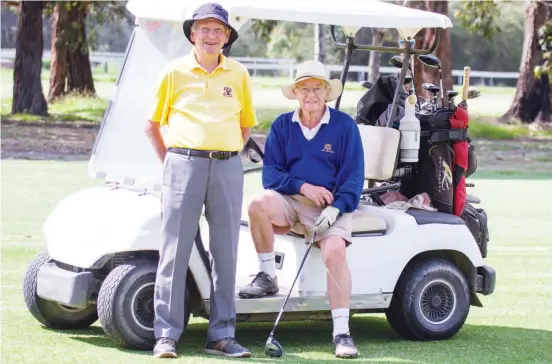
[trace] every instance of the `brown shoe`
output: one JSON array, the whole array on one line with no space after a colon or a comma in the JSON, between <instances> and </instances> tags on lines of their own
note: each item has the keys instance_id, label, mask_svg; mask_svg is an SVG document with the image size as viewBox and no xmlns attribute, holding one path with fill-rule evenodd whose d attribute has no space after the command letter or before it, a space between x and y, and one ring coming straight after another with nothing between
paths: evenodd
<instances>
[{"instance_id":1,"label":"brown shoe","mask_svg":"<svg viewBox=\"0 0 552 364\"><path fill-rule=\"evenodd\" d=\"M247 349L241 346L233 337L229 337L217 341L213 341L207 342L205 348L205 352L209 354L219 355L231 357L251 357L252 353Z\"/></svg>"}]
</instances>

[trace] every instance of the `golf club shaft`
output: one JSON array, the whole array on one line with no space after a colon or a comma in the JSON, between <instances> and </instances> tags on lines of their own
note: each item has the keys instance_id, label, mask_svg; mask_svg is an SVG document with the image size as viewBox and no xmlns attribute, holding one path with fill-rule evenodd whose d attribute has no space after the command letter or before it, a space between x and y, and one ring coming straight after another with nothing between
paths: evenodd
<instances>
[{"instance_id":1,"label":"golf club shaft","mask_svg":"<svg viewBox=\"0 0 552 364\"><path fill-rule=\"evenodd\" d=\"M271 331L269 336L273 336L273 335L281 317L283 313L285 307L297 280L303 267L305 261L309 253L314 242L314 240L316 236L316 232L315 232L308 246L304 256L301 263L291 287L290 288L287 296L283 304L277 317L274 325L272 330Z\"/></svg>"},{"instance_id":2,"label":"golf club shaft","mask_svg":"<svg viewBox=\"0 0 552 364\"><path fill-rule=\"evenodd\" d=\"M441 102L441 107L444 108L444 92L445 92L443 87L443 83L442 72L441 67L439 67L440 83Z\"/></svg>"}]
</instances>

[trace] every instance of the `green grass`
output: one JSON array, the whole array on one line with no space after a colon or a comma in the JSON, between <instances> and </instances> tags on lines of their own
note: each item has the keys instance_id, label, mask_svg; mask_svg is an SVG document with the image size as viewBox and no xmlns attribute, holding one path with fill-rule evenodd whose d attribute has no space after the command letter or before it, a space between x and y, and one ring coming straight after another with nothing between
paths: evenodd
<instances>
[{"instance_id":1,"label":"green grass","mask_svg":"<svg viewBox=\"0 0 552 364\"><path fill-rule=\"evenodd\" d=\"M408 342L397 337L382 315L363 315L352 318L350 326L362 356L352 362L405 363L494 363L507 364L552 362L552 273L550 269L552 258L552 243L550 239L550 210L552 174L544 175L478 172L476 186L469 191L479 196L489 216L490 243L487 263L497 270L497 286L494 295L481 297L484 308L472 307L466 324L455 338L441 342ZM85 360L94 363L158 363L149 352L130 351L117 348L107 339L98 322L91 329L74 332L49 330L42 327L31 317L24 304L21 288L25 269L36 253L45 248L41 230L45 218L60 199L82 188L100 183L87 177L85 162L2 161L2 314L2 345L1 362L6 363L77 363ZM253 350L255 357L244 362L318 363L341 362L333 359L330 340L331 322L281 322L276 336L284 347L285 356L278 360L268 360L263 353L264 343L272 325L268 323L238 324L237 339ZM201 352L207 327L206 320L193 318L179 346L180 357L176 362L214 363L231 362L227 359L208 357Z\"/></svg>"}]
</instances>

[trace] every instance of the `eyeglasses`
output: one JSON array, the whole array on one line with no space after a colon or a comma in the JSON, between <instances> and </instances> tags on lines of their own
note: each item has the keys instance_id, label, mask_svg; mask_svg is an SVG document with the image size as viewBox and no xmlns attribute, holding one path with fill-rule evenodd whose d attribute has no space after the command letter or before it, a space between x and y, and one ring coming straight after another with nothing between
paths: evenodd
<instances>
[{"instance_id":1,"label":"eyeglasses","mask_svg":"<svg viewBox=\"0 0 552 364\"><path fill-rule=\"evenodd\" d=\"M204 27L200 27L199 30L202 34L207 35L214 31L215 35L220 36L224 34L225 34L225 29L219 28L211 29L213 28Z\"/></svg>"},{"instance_id":2,"label":"eyeglasses","mask_svg":"<svg viewBox=\"0 0 552 364\"><path fill-rule=\"evenodd\" d=\"M303 87L299 88L296 88L299 94L303 95L307 95L312 91L315 95L319 96L323 94L323 93L328 89L324 87L320 87L310 88Z\"/></svg>"}]
</instances>

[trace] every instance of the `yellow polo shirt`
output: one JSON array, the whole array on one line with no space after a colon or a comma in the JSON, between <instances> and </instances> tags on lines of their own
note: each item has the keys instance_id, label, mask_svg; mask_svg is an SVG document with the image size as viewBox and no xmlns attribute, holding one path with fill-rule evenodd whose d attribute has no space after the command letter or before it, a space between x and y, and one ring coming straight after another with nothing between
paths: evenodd
<instances>
[{"instance_id":1,"label":"yellow polo shirt","mask_svg":"<svg viewBox=\"0 0 552 364\"><path fill-rule=\"evenodd\" d=\"M154 99L148 116L151 121L158 122L167 127L167 131L164 138L167 147L177 147L204 150L239 151L243 148L241 129L257 125L257 120L252 101L251 92L251 80L247 69L239 63L222 55L219 66L210 74L199 64L192 49L189 55L173 61L162 71L154 92Z\"/></svg>"}]
</instances>

